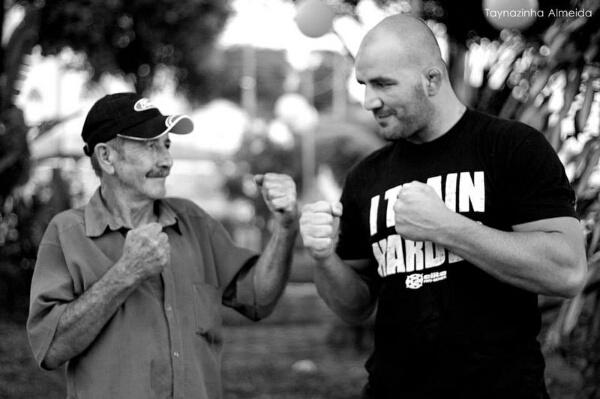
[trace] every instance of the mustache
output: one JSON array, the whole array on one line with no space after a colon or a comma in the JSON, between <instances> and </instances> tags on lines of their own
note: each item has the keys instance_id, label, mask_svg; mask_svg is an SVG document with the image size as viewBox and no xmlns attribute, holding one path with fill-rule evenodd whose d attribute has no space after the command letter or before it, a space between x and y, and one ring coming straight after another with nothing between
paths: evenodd
<instances>
[{"instance_id":1,"label":"mustache","mask_svg":"<svg viewBox=\"0 0 600 399\"><path fill-rule=\"evenodd\" d=\"M170 168L161 168L159 169L154 169L148 172L146 175L147 178L162 178L167 177L170 173Z\"/></svg>"}]
</instances>

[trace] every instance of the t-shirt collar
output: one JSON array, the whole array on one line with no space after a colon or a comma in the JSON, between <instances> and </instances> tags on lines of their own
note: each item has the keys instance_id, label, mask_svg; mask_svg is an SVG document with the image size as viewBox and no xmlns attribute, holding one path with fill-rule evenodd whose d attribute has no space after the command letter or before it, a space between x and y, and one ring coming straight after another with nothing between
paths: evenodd
<instances>
[{"instance_id":1,"label":"t-shirt collar","mask_svg":"<svg viewBox=\"0 0 600 399\"><path fill-rule=\"evenodd\" d=\"M126 228L120 221L116 220L107 207L101 195L99 186L84 208L84 218L86 235L89 237L98 237L104 234L107 228L114 231ZM173 226L177 227L178 220L175 211L170 207L166 201L160 200L155 200L155 209L157 210L158 222L164 227Z\"/></svg>"}]
</instances>

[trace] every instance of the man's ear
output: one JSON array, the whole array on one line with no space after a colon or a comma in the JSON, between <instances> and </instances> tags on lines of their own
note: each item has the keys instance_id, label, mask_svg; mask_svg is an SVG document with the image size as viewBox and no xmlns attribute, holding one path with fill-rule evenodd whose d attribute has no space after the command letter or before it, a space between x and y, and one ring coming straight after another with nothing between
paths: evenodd
<instances>
[{"instance_id":1,"label":"man's ear","mask_svg":"<svg viewBox=\"0 0 600 399\"><path fill-rule=\"evenodd\" d=\"M115 169L113 165L115 157L115 150L105 143L100 143L95 146L94 151L99 165L105 174L112 175L115 173Z\"/></svg>"},{"instance_id":2,"label":"man's ear","mask_svg":"<svg viewBox=\"0 0 600 399\"><path fill-rule=\"evenodd\" d=\"M428 96L435 96L439 91L441 87L443 78L443 72L437 67L430 67L424 71L424 78L425 90Z\"/></svg>"}]
</instances>

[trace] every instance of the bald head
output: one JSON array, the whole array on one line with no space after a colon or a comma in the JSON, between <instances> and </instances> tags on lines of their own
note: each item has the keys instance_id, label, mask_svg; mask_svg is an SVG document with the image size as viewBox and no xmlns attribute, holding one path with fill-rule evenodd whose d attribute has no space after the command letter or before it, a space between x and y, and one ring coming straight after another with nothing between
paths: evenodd
<instances>
[{"instance_id":1,"label":"bald head","mask_svg":"<svg viewBox=\"0 0 600 399\"><path fill-rule=\"evenodd\" d=\"M384 19L368 32L362 41L357 56L357 60L366 53L379 52L387 54L390 61L399 63L404 66L411 66L420 70L432 66L441 67L445 72L445 64L442 58L440 49L435 36L423 20L414 17L406 14L397 14Z\"/></svg>"},{"instance_id":2,"label":"bald head","mask_svg":"<svg viewBox=\"0 0 600 399\"><path fill-rule=\"evenodd\" d=\"M427 142L445 133L458 119L465 109L454 93L448 75L436 38L424 21L411 16L402 14L386 18L368 32L362 42L356 57L355 68L357 81L365 87L364 107L373 114L380 127L381 136L389 140L404 139L417 143Z\"/></svg>"}]
</instances>

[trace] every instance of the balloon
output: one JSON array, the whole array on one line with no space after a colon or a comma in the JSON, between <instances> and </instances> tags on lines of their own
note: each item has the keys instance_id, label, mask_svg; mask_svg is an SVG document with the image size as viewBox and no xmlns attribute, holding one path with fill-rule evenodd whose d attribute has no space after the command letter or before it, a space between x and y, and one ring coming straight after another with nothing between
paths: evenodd
<instances>
[{"instance_id":1,"label":"balloon","mask_svg":"<svg viewBox=\"0 0 600 399\"><path fill-rule=\"evenodd\" d=\"M497 29L511 29L524 30L534 23L537 17L538 11L538 0L483 0L483 8L484 14L489 23Z\"/></svg>"},{"instance_id":2,"label":"balloon","mask_svg":"<svg viewBox=\"0 0 600 399\"><path fill-rule=\"evenodd\" d=\"M331 30L334 16L334 11L321 0L304 0L297 5L297 12L295 20L298 27L303 34L312 38L316 38L324 35Z\"/></svg>"}]
</instances>

